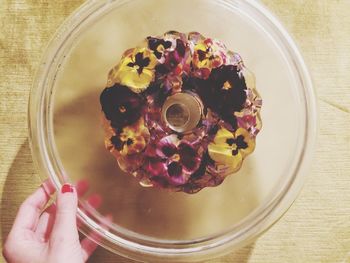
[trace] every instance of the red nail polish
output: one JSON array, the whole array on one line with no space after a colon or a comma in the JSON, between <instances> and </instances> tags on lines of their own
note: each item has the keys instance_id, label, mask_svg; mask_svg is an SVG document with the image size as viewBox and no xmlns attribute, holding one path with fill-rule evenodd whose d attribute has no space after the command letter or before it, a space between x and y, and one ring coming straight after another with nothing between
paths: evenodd
<instances>
[{"instance_id":1,"label":"red nail polish","mask_svg":"<svg viewBox=\"0 0 350 263\"><path fill-rule=\"evenodd\" d=\"M61 189L61 192L64 193L70 192L71 194L74 190L73 187L69 184L64 184Z\"/></svg>"}]
</instances>

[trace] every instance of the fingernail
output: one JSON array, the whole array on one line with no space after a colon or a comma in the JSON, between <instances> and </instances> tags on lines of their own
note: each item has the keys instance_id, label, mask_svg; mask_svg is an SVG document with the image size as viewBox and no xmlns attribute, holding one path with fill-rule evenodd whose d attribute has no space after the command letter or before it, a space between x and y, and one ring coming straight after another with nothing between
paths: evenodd
<instances>
[{"instance_id":1,"label":"fingernail","mask_svg":"<svg viewBox=\"0 0 350 263\"><path fill-rule=\"evenodd\" d=\"M68 184L64 184L61 189L62 194L63 193L68 193L66 192L73 193L74 189L72 185Z\"/></svg>"}]
</instances>

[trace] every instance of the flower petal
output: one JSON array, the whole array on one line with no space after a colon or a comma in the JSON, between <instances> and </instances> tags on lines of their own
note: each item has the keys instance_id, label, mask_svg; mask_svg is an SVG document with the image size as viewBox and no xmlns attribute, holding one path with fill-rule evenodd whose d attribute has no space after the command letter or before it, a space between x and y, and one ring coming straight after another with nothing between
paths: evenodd
<instances>
[{"instance_id":1,"label":"flower petal","mask_svg":"<svg viewBox=\"0 0 350 263\"><path fill-rule=\"evenodd\" d=\"M190 144L186 143L182 142L184 143L180 143L178 147L178 151L180 156L180 161L183 166L186 170L187 172L192 173L196 170L197 170L200 164L200 157L199 159L198 154L196 151Z\"/></svg>"},{"instance_id":2,"label":"flower petal","mask_svg":"<svg viewBox=\"0 0 350 263\"><path fill-rule=\"evenodd\" d=\"M251 137L250 133L245 129L241 128L239 128L235 133L236 138L239 136L243 136L244 140L244 141L247 145L247 147L243 149L240 149L240 151L243 157L247 156L248 155L254 151L255 147L255 139Z\"/></svg>"},{"instance_id":3,"label":"flower petal","mask_svg":"<svg viewBox=\"0 0 350 263\"><path fill-rule=\"evenodd\" d=\"M166 158L170 157L177 152L177 145L179 141L177 135L173 134L163 138L158 142L156 152L158 156L162 158Z\"/></svg>"},{"instance_id":4,"label":"flower petal","mask_svg":"<svg viewBox=\"0 0 350 263\"><path fill-rule=\"evenodd\" d=\"M161 150L162 155L165 157L170 157L174 155L177 151L176 146L172 144L165 144L163 145L162 145L160 150Z\"/></svg>"},{"instance_id":5,"label":"flower petal","mask_svg":"<svg viewBox=\"0 0 350 263\"><path fill-rule=\"evenodd\" d=\"M101 106L106 118L111 122L111 126L117 129L123 128L123 127L134 123L140 118L142 109L145 104L145 100L140 96L132 92L128 87L116 84L112 87L104 89L105 90L101 93L100 100Z\"/></svg>"},{"instance_id":6,"label":"flower petal","mask_svg":"<svg viewBox=\"0 0 350 263\"><path fill-rule=\"evenodd\" d=\"M174 177L180 177L182 174L182 166L178 163L180 162L173 162L168 165L168 172L169 176Z\"/></svg>"},{"instance_id":7,"label":"flower petal","mask_svg":"<svg viewBox=\"0 0 350 263\"><path fill-rule=\"evenodd\" d=\"M133 92L138 93L143 92L155 78L155 67L158 63L157 58L152 51L147 48L135 48L132 52L130 52L123 57L121 61L118 65L111 73L109 78L111 79L110 82L116 82L129 87Z\"/></svg>"},{"instance_id":8,"label":"flower petal","mask_svg":"<svg viewBox=\"0 0 350 263\"><path fill-rule=\"evenodd\" d=\"M140 75L137 70L133 68L127 68L119 70L117 78L116 78L118 82L119 82L123 85L128 86L133 92L138 93L142 92L147 89L149 85L154 79L154 72L151 71L147 69L143 69L143 71Z\"/></svg>"},{"instance_id":9,"label":"flower petal","mask_svg":"<svg viewBox=\"0 0 350 263\"><path fill-rule=\"evenodd\" d=\"M211 159L212 159L216 162L227 165L233 168L239 167L241 164L243 160L242 156L239 150L236 154L237 155L233 155L233 151L230 147L226 147L221 145L211 144L209 144L208 148L208 152Z\"/></svg>"},{"instance_id":10,"label":"flower petal","mask_svg":"<svg viewBox=\"0 0 350 263\"><path fill-rule=\"evenodd\" d=\"M214 143L218 145L225 145L228 139L233 139L234 137L234 135L228 130L224 128L220 128L222 129L219 129L214 139Z\"/></svg>"},{"instance_id":11,"label":"flower petal","mask_svg":"<svg viewBox=\"0 0 350 263\"><path fill-rule=\"evenodd\" d=\"M130 155L139 153L143 151L146 147L148 143L150 136L149 132L147 128L144 124L143 118L140 118L139 121L132 125L124 127L121 132L121 133L116 135L112 137L112 143L122 156Z\"/></svg>"},{"instance_id":12,"label":"flower petal","mask_svg":"<svg viewBox=\"0 0 350 263\"><path fill-rule=\"evenodd\" d=\"M169 164L167 168L168 168L169 179L172 184L176 185L180 185L186 183L187 179L184 175L183 172L183 167L177 162L173 162Z\"/></svg>"},{"instance_id":13,"label":"flower petal","mask_svg":"<svg viewBox=\"0 0 350 263\"><path fill-rule=\"evenodd\" d=\"M165 164L161 159L157 158L148 157L145 161L143 167L150 177L157 176L165 176L166 174L166 168Z\"/></svg>"},{"instance_id":14,"label":"flower petal","mask_svg":"<svg viewBox=\"0 0 350 263\"><path fill-rule=\"evenodd\" d=\"M119 154L120 153L115 151L111 153L114 155L117 160L119 165L122 170L130 173L134 172L142 166L143 162L143 156L140 154L129 155L123 156L122 156Z\"/></svg>"}]
</instances>

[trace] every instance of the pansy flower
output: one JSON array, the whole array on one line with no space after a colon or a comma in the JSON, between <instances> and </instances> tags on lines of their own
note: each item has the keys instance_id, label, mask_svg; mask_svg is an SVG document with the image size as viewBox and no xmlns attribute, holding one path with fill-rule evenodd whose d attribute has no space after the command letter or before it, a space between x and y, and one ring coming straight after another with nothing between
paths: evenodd
<instances>
[{"instance_id":1,"label":"pansy flower","mask_svg":"<svg viewBox=\"0 0 350 263\"><path fill-rule=\"evenodd\" d=\"M136 154L142 152L146 147L149 141L150 135L148 130L144 123L143 118L140 118L137 122L132 125L124 127L121 132L116 132L116 134L110 138L110 143L108 143L107 147L111 151L114 149L118 151L121 156Z\"/></svg>"},{"instance_id":2,"label":"pansy flower","mask_svg":"<svg viewBox=\"0 0 350 263\"><path fill-rule=\"evenodd\" d=\"M153 51L157 58L161 63L164 63L164 59L166 54L175 50L180 42L185 43L187 39L185 34L180 33L176 31L170 31L165 33L163 37L160 38L156 37L147 37L147 43L149 48Z\"/></svg>"},{"instance_id":3,"label":"pansy flower","mask_svg":"<svg viewBox=\"0 0 350 263\"><path fill-rule=\"evenodd\" d=\"M246 101L246 86L244 78L240 76L236 66L231 65L226 66L222 66L216 69L213 69L208 79L207 80L197 79L195 81L196 90L204 103L206 105L221 117L225 121L231 125L233 129L237 126L236 117L235 119L234 112L242 110Z\"/></svg>"},{"instance_id":4,"label":"pansy flower","mask_svg":"<svg viewBox=\"0 0 350 263\"><path fill-rule=\"evenodd\" d=\"M218 42L211 39L206 39L203 41L199 42L194 46L193 55L193 61L192 61L194 69L194 75L200 78L207 79L212 69L217 68L225 64L226 58L225 52L225 48L218 45Z\"/></svg>"},{"instance_id":5,"label":"pansy flower","mask_svg":"<svg viewBox=\"0 0 350 263\"><path fill-rule=\"evenodd\" d=\"M210 143L208 147L208 151L210 158L219 163L230 166L235 170L240 168L241 164L243 160L246 156L254 151L255 147L255 140L251 136L248 131L242 128L238 128L235 132L231 132L224 128L218 129L218 131L212 143Z\"/></svg>"},{"instance_id":6,"label":"pansy flower","mask_svg":"<svg viewBox=\"0 0 350 263\"><path fill-rule=\"evenodd\" d=\"M170 74L176 76L181 77L183 73L189 74L191 70L191 54L186 35L175 31L170 31L165 33L163 38L148 37L147 40L149 48L153 51L159 62L156 68L156 79L162 79Z\"/></svg>"},{"instance_id":7,"label":"pansy flower","mask_svg":"<svg viewBox=\"0 0 350 263\"><path fill-rule=\"evenodd\" d=\"M143 106L145 102L143 97L133 92L127 87L117 84L112 87L104 89L100 97L100 102L104 113L106 118L111 122L111 126L116 129L120 129L135 122L140 118L142 111Z\"/></svg>"},{"instance_id":8,"label":"pansy flower","mask_svg":"<svg viewBox=\"0 0 350 263\"><path fill-rule=\"evenodd\" d=\"M173 44L171 43L173 42L163 39L161 39L153 37L149 37L147 38L148 46L154 53L158 60L159 60L162 62L164 62L164 57L165 51L171 48Z\"/></svg>"},{"instance_id":9,"label":"pansy flower","mask_svg":"<svg viewBox=\"0 0 350 263\"><path fill-rule=\"evenodd\" d=\"M190 177L190 175L198 169L201 162L201 158L196 150L191 144L190 142L179 140L176 135L170 135L163 138L157 143L154 156L148 158L147 165L145 169L151 177L155 177L157 178L160 176L166 179L172 185L182 185L186 183Z\"/></svg>"},{"instance_id":10,"label":"pansy flower","mask_svg":"<svg viewBox=\"0 0 350 263\"><path fill-rule=\"evenodd\" d=\"M110 73L109 78L109 82L114 83L119 83L123 85L127 86L133 91L137 93L142 92L147 89L150 83L154 80L155 76L155 68L158 62L156 57L152 51L147 48L136 48L130 50L126 52L117 67L113 69Z\"/></svg>"},{"instance_id":11,"label":"pansy flower","mask_svg":"<svg viewBox=\"0 0 350 263\"><path fill-rule=\"evenodd\" d=\"M191 49L194 50L194 47L197 43L202 42L206 39L203 35L198 32L192 32L188 33L188 40L190 44Z\"/></svg>"},{"instance_id":12,"label":"pansy flower","mask_svg":"<svg viewBox=\"0 0 350 263\"><path fill-rule=\"evenodd\" d=\"M129 173L133 173L139 169L143 164L144 160L144 158L142 154L140 154L124 155L126 156L120 155L120 153L115 150L113 152L112 150L112 155L116 158L120 169Z\"/></svg>"},{"instance_id":13,"label":"pansy flower","mask_svg":"<svg viewBox=\"0 0 350 263\"><path fill-rule=\"evenodd\" d=\"M145 175L153 185L157 185L159 186L166 187L170 185L167 174L167 168L166 164L157 157L147 156L144 161L142 168L145 173Z\"/></svg>"},{"instance_id":14,"label":"pansy flower","mask_svg":"<svg viewBox=\"0 0 350 263\"><path fill-rule=\"evenodd\" d=\"M158 65L156 69L158 73L162 75L169 74L167 73L172 72L178 75L181 75L182 71L185 69L187 64L189 68L189 63L187 63L186 65L187 59L189 56L189 52L187 52L187 48L186 44L183 40L179 39L176 39L175 43L176 43L174 50L166 53L164 57L164 62Z\"/></svg>"}]
</instances>

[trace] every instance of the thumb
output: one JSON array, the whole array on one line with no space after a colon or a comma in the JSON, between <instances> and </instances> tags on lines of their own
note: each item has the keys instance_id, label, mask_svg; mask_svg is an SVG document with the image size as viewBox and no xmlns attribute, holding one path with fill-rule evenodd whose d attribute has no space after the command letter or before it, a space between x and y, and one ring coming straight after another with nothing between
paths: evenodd
<instances>
[{"instance_id":1,"label":"thumb","mask_svg":"<svg viewBox=\"0 0 350 263\"><path fill-rule=\"evenodd\" d=\"M78 202L77 193L75 187L69 184L64 184L61 189L57 194L55 222L52 231L51 237L51 241L58 241L59 244L66 241L71 242L79 241L79 237L77 227L77 223L76 219L77 213L77 206Z\"/></svg>"}]
</instances>

